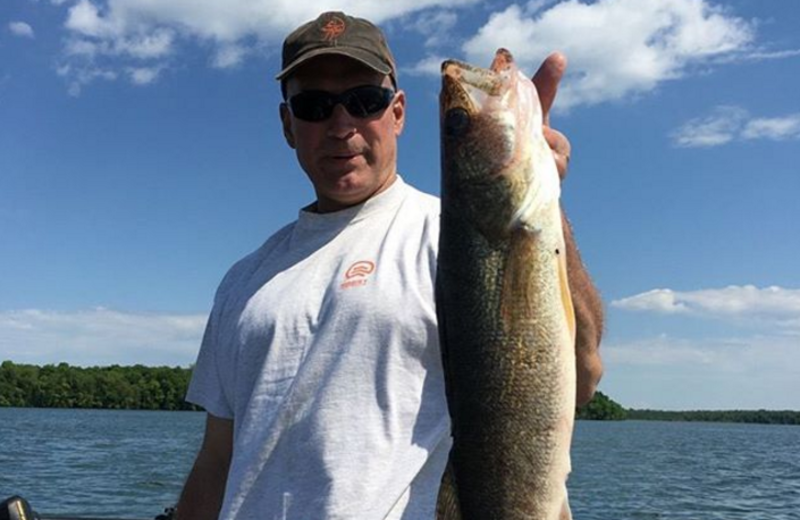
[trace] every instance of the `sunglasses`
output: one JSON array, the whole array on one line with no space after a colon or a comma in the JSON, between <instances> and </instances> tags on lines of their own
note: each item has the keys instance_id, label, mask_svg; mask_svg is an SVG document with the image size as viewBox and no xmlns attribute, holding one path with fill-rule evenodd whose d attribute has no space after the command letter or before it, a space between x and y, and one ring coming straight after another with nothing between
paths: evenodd
<instances>
[{"instance_id":1,"label":"sunglasses","mask_svg":"<svg viewBox=\"0 0 800 520\"><path fill-rule=\"evenodd\" d=\"M288 103L292 113L298 119L309 122L322 122L331 116L336 105L342 104L350 115L357 118L365 118L376 114L386 109L394 98L395 93L393 89L372 85L364 85L350 89L339 94L334 94L326 91L312 90L301 92L289 98Z\"/></svg>"}]
</instances>

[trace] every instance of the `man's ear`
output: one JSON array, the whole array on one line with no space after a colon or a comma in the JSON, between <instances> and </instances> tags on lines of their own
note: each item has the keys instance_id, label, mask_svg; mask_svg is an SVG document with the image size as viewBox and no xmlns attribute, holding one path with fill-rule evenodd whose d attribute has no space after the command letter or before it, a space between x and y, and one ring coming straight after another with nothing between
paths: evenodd
<instances>
[{"instance_id":1,"label":"man's ear","mask_svg":"<svg viewBox=\"0 0 800 520\"><path fill-rule=\"evenodd\" d=\"M286 102L281 103L279 108L280 112L280 116L282 123L283 133L287 143L292 149L295 149L295 141L292 128L291 113Z\"/></svg>"},{"instance_id":2,"label":"man's ear","mask_svg":"<svg viewBox=\"0 0 800 520\"><path fill-rule=\"evenodd\" d=\"M397 92L391 108L394 115L395 136L400 136L404 128L405 116L405 106L406 100L405 93L401 90Z\"/></svg>"}]
</instances>

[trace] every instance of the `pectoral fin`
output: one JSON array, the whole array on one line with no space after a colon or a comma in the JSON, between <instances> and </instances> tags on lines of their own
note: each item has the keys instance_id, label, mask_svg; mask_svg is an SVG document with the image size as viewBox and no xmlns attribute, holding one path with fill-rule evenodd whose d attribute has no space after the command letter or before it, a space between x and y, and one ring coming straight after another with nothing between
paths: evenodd
<instances>
[{"instance_id":1,"label":"pectoral fin","mask_svg":"<svg viewBox=\"0 0 800 520\"><path fill-rule=\"evenodd\" d=\"M572 520L571 510L568 502L568 498L565 496L560 515L558 520Z\"/></svg>"},{"instance_id":2,"label":"pectoral fin","mask_svg":"<svg viewBox=\"0 0 800 520\"><path fill-rule=\"evenodd\" d=\"M530 285L534 268L533 262L538 240L537 234L523 228L518 228L512 231L512 236L504 270L502 297L500 304L500 313L506 333L512 336L523 332L530 327L530 318L536 315L537 293Z\"/></svg>"},{"instance_id":3,"label":"pectoral fin","mask_svg":"<svg viewBox=\"0 0 800 520\"><path fill-rule=\"evenodd\" d=\"M443 476L438 496L437 505L437 520L461 520L462 518L458 501L457 489L452 465L452 461L448 461L447 467Z\"/></svg>"},{"instance_id":4,"label":"pectoral fin","mask_svg":"<svg viewBox=\"0 0 800 520\"><path fill-rule=\"evenodd\" d=\"M574 346L576 334L576 322L575 313L571 296L571 291L569 285L567 270L567 266L566 251L560 251L559 258L559 267L558 271L562 305L565 314L572 343Z\"/></svg>"}]
</instances>

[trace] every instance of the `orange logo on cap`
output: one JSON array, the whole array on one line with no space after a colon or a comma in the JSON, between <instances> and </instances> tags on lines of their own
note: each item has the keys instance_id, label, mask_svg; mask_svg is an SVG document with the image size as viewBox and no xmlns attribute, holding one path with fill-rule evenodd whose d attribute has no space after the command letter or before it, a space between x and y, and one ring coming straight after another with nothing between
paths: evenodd
<instances>
[{"instance_id":1,"label":"orange logo on cap","mask_svg":"<svg viewBox=\"0 0 800 520\"><path fill-rule=\"evenodd\" d=\"M339 37L346 29L346 24L341 18L337 17L332 17L321 30L322 30L324 37L325 41L332 41Z\"/></svg>"},{"instance_id":2,"label":"orange logo on cap","mask_svg":"<svg viewBox=\"0 0 800 520\"><path fill-rule=\"evenodd\" d=\"M343 289L346 289L357 286L362 286L367 284L367 279L370 274L374 272L375 268L375 264L370 261L362 260L354 263L349 267L345 274L345 281L339 286Z\"/></svg>"}]
</instances>

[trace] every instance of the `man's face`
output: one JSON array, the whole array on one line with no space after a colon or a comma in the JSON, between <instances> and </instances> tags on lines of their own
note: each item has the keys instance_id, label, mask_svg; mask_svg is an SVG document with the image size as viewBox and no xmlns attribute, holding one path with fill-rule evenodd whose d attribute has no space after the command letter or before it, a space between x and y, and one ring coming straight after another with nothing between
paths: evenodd
<instances>
[{"instance_id":1,"label":"man's face","mask_svg":"<svg viewBox=\"0 0 800 520\"><path fill-rule=\"evenodd\" d=\"M396 179L397 138L403 130L405 102L404 92L400 91L386 110L365 118L353 117L341 104L336 106L330 118L319 122L309 122L298 119L282 104L281 113L284 132L288 144L295 149L300 164L311 180L317 196L317 212L335 211L361 203L387 188ZM287 79L287 98L305 90L321 90L337 94L360 85L376 85L392 87L391 80L356 61L346 57L328 55L313 59L303 65Z\"/></svg>"}]
</instances>

